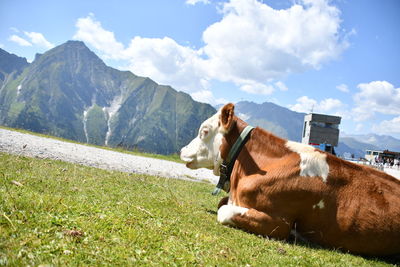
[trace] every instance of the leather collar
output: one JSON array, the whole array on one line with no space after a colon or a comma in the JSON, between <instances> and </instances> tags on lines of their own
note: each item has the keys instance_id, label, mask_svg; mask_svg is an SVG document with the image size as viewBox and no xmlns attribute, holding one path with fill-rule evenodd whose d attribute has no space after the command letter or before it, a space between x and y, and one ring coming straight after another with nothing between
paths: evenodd
<instances>
[{"instance_id":1,"label":"leather collar","mask_svg":"<svg viewBox=\"0 0 400 267\"><path fill-rule=\"evenodd\" d=\"M223 161L223 162L220 166L220 177L217 185L215 189L212 194L216 195L222 190L229 192L230 190L230 179L233 168L236 160L242 148L245 144L249 138L250 134L254 127L248 125L241 133L229 152L227 159Z\"/></svg>"}]
</instances>

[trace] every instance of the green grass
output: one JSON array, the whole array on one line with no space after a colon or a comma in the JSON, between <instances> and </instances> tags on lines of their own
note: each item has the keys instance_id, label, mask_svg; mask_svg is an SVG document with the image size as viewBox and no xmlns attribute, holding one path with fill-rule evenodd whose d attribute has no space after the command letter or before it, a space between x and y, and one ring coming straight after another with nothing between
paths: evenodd
<instances>
[{"instance_id":1,"label":"green grass","mask_svg":"<svg viewBox=\"0 0 400 267\"><path fill-rule=\"evenodd\" d=\"M0 265L13 266L77 266L96 266L100 265L117 266L291 266L387 266L391 265L378 259L369 259L339 252L312 247L306 244L298 244L274 241L218 224L216 220L216 207L221 196L211 197L212 185L164 178L107 171L57 161L34 159L0 153ZM12 181L20 182L21 186Z\"/></svg>"},{"instance_id":2,"label":"green grass","mask_svg":"<svg viewBox=\"0 0 400 267\"><path fill-rule=\"evenodd\" d=\"M81 143L73 140L61 138L62 137L57 137L44 134L16 128L12 128L0 125L0 129L4 129L33 135L52 139L70 143L84 145L108 150L115 151L127 154L146 157L166 160L181 163L183 163L178 154L163 155L161 154L154 154L143 152L138 151L136 150L132 151L121 148L115 148L103 146L96 145L85 143Z\"/></svg>"}]
</instances>

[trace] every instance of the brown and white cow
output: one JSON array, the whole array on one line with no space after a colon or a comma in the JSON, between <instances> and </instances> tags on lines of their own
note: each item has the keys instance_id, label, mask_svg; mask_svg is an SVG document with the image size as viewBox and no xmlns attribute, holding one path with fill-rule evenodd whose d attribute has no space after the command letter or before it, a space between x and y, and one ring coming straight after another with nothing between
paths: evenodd
<instances>
[{"instance_id":1,"label":"brown and white cow","mask_svg":"<svg viewBox=\"0 0 400 267\"><path fill-rule=\"evenodd\" d=\"M305 239L323 246L366 255L387 255L400 254L400 181L386 173L367 167L351 163L307 145L281 139L260 128L254 128L247 142L241 150L232 171L229 198L224 198L220 201L217 218L220 223L241 228L254 233L278 239L287 239L293 230ZM201 125L198 136L189 144L181 150L181 159L187 163L187 167L195 169L203 167L213 169L215 175L219 175L219 166L247 124L234 115L234 104L227 104Z\"/></svg>"}]
</instances>

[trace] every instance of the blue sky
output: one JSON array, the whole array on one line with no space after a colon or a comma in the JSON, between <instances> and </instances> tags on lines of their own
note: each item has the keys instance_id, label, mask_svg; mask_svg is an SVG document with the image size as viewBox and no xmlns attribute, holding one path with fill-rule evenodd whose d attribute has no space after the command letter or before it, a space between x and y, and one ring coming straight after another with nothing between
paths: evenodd
<instances>
[{"instance_id":1,"label":"blue sky","mask_svg":"<svg viewBox=\"0 0 400 267\"><path fill-rule=\"evenodd\" d=\"M269 101L296 111L307 112L311 111L342 116L341 130L347 133L357 134L366 133L389 134L400 139L400 1L396 0L289 0L228 0L224 1L202 0L130 0L103 1L51 0L1 0L0 5L0 48L33 61L35 53L42 53L69 40L81 40L110 66L123 70L130 70L137 75L150 77L158 83L170 85L178 90L187 92L196 100L213 104L246 100L260 103Z\"/></svg>"}]
</instances>

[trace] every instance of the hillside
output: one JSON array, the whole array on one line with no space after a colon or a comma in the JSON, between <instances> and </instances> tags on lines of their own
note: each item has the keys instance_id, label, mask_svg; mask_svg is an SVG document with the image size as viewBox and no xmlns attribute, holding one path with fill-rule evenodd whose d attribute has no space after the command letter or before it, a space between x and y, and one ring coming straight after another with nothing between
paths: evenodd
<instances>
[{"instance_id":1,"label":"hillside","mask_svg":"<svg viewBox=\"0 0 400 267\"><path fill-rule=\"evenodd\" d=\"M13 79L13 76L20 74L20 73L28 64L27 60L24 58L19 57L13 54L11 54L4 50L0 48L0 87L1 89L2 85L8 81L8 79Z\"/></svg>"},{"instance_id":2,"label":"hillside","mask_svg":"<svg viewBox=\"0 0 400 267\"><path fill-rule=\"evenodd\" d=\"M186 93L178 92L169 86L159 85L148 78L136 76L130 72L116 70L105 65L103 61L87 48L83 42L75 41L68 42L52 49L42 55L38 55L32 63L21 66L15 64L1 65L2 71L11 69L16 73L21 73L5 81L0 91L0 124L20 128L87 143L132 149L149 152L165 154L176 153L194 137L201 122L213 114L216 110L209 105L196 102Z\"/></svg>"},{"instance_id":3,"label":"hillside","mask_svg":"<svg viewBox=\"0 0 400 267\"><path fill-rule=\"evenodd\" d=\"M365 144L368 144L370 148L368 149L379 149L384 150L386 149L394 151L400 151L400 140L397 139L391 136L385 135L370 134L360 135L356 135L348 134L344 133L343 136L346 138L352 138L361 142Z\"/></svg>"},{"instance_id":4,"label":"hillside","mask_svg":"<svg viewBox=\"0 0 400 267\"><path fill-rule=\"evenodd\" d=\"M301 135L305 113L295 112L270 102L266 102L261 104L245 101L240 101L235 106L235 110L239 116L250 124L259 126L267 130L280 137L291 140L301 142Z\"/></svg>"}]
</instances>

